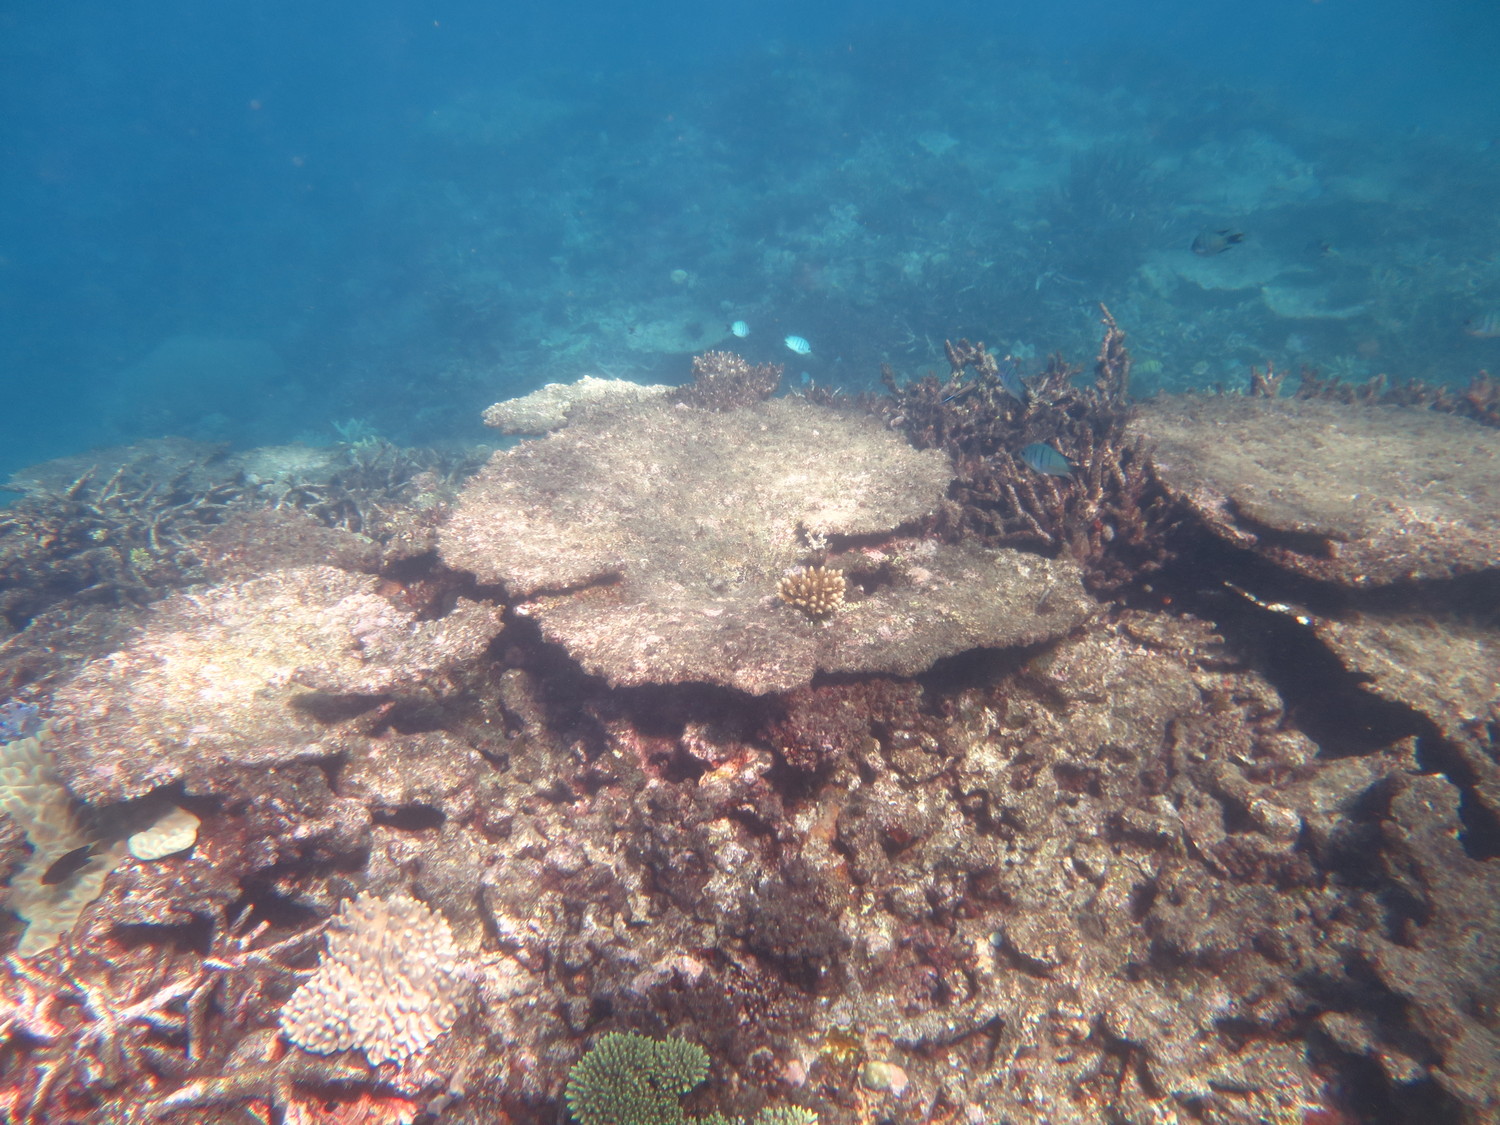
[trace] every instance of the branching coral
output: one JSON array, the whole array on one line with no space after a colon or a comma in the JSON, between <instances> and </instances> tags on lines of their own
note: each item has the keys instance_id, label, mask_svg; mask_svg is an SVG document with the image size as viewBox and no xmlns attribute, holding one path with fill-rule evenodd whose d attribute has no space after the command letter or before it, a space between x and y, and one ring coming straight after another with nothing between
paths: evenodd
<instances>
[{"instance_id":1,"label":"branching coral","mask_svg":"<svg viewBox=\"0 0 1500 1125\"><path fill-rule=\"evenodd\" d=\"M843 604L847 581L839 571L820 566L809 566L784 577L779 585L778 593L782 600L814 619L824 618L831 615Z\"/></svg>"},{"instance_id":2,"label":"branching coral","mask_svg":"<svg viewBox=\"0 0 1500 1125\"><path fill-rule=\"evenodd\" d=\"M1091 388L1074 386L1076 370L1054 356L1021 395L1016 392L1017 377L981 345L964 340L946 345L951 371L946 382L931 376L901 387L890 370L884 375L892 397L885 408L890 423L903 429L917 446L945 448L953 457L959 474L949 493L958 506L950 512L950 533L992 544L1021 547L1073 558L1083 566L1086 582L1097 592L1114 593L1161 566L1167 559L1166 536L1174 517L1140 449L1123 432L1130 413L1128 390L1131 361L1119 326L1105 309L1105 332ZM1025 464L1019 453L1031 443L1050 443L1076 467L1071 479L1042 475Z\"/></svg>"},{"instance_id":3,"label":"branching coral","mask_svg":"<svg viewBox=\"0 0 1500 1125\"><path fill-rule=\"evenodd\" d=\"M570 1071L566 1092L568 1108L581 1125L682 1125L687 1119L679 1100L706 1079L710 1059L700 1046L677 1038L655 1040L633 1033L609 1033L602 1037Z\"/></svg>"},{"instance_id":4,"label":"branching coral","mask_svg":"<svg viewBox=\"0 0 1500 1125\"><path fill-rule=\"evenodd\" d=\"M679 1100L703 1082L709 1071L709 1055L697 1044L675 1037L657 1040L633 1033L609 1033L603 1036L570 1071L565 1095L569 1109L580 1125L716 1125L745 1125L742 1121L717 1113L693 1120L686 1115ZM801 1107L781 1106L763 1108L753 1120L753 1125L816 1125L817 1115Z\"/></svg>"}]
</instances>

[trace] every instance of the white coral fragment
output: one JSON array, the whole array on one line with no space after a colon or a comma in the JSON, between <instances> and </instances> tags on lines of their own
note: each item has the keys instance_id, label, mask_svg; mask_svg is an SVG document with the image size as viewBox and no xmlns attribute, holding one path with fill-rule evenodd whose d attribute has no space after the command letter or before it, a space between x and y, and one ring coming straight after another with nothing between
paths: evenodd
<instances>
[{"instance_id":1,"label":"white coral fragment","mask_svg":"<svg viewBox=\"0 0 1500 1125\"><path fill-rule=\"evenodd\" d=\"M140 861L153 861L186 851L195 845L202 821L196 815L179 807L174 807L148 828L129 836L127 843L130 854Z\"/></svg>"}]
</instances>

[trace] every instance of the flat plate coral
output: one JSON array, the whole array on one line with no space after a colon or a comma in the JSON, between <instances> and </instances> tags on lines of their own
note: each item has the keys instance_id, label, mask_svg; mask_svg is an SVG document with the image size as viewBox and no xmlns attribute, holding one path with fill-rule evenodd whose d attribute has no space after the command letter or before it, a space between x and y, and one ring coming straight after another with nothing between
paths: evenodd
<instances>
[{"instance_id":1,"label":"flat plate coral","mask_svg":"<svg viewBox=\"0 0 1500 1125\"><path fill-rule=\"evenodd\" d=\"M1165 396L1142 405L1128 432L1151 445L1153 462L1164 487L1187 503L1217 535L1295 572L1345 585L1383 585L1403 580L1442 578L1500 566L1500 433L1460 419L1422 410L1227 396Z\"/></svg>"},{"instance_id":2,"label":"flat plate coral","mask_svg":"<svg viewBox=\"0 0 1500 1125\"><path fill-rule=\"evenodd\" d=\"M547 438L498 453L467 487L439 542L444 561L506 588L584 667L616 684L708 682L759 694L799 687L820 670L916 673L939 657L975 647L1029 643L1065 632L1087 612L1078 577L1072 566L1018 553L963 550L899 537L940 505L952 473L945 454L914 450L873 419L834 412L797 399L777 399L723 413L653 403L593 415ZM814 622L776 598L782 574L823 550L851 577L850 601L826 623Z\"/></svg>"},{"instance_id":3,"label":"flat plate coral","mask_svg":"<svg viewBox=\"0 0 1500 1125\"><path fill-rule=\"evenodd\" d=\"M201 786L217 769L266 766L324 755L320 739L331 727L294 703L317 695L377 698L419 691L429 674L480 654L500 627L494 609L463 601L442 621L426 622L377 594L378 579L325 567L300 567L173 597L155 607L142 633L122 651L86 664L53 698L59 772L76 797L97 803L134 798L180 778Z\"/></svg>"}]
</instances>

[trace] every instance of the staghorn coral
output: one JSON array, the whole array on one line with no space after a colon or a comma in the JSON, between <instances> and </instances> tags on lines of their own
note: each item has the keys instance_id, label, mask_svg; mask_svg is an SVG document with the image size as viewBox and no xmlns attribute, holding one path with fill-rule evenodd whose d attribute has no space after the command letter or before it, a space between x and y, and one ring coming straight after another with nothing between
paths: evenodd
<instances>
[{"instance_id":1,"label":"staghorn coral","mask_svg":"<svg viewBox=\"0 0 1500 1125\"><path fill-rule=\"evenodd\" d=\"M844 603L846 582L842 573L821 566L803 568L783 578L777 588L780 599L805 613L809 618L818 619L830 616Z\"/></svg>"},{"instance_id":2,"label":"staghorn coral","mask_svg":"<svg viewBox=\"0 0 1500 1125\"><path fill-rule=\"evenodd\" d=\"M195 1083L189 1076L212 1066L222 1039L262 1016L262 980L291 974L278 958L296 950L321 931L321 926L265 946L255 945L267 928L264 923L251 928L215 925L204 955L180 948L170 928L156 930L157 941L122 943L102 925L32 958L9 957L0 962L0 1041L7 1049L0 1067L0 1109L8 1122L42 1122L58 1120L126 1120L145 1094L187 1080L178 1090L191 1090ZM152 1119L160 1101L144 1107ZM73 1116L87 1108L95 1117Z\"/></svg>"},{"instance_id":3,"label":"staghorn coral","mask_svg":"<svg viewBox=\"0 0 1500 1125\"><path fill-rule=\"evenodd\" d=\"M1106 308L1102 314L1105 330L1091 388L1073 386L1077 371L1055 356L1029 385L1025 403L1006 390L997 359L982 345L963 340L945 343L951 371L945 382L931 375L902 387L888 368L883 377L891 396L877 408L920 448L944 448L954 459L957 477L949 492L955 506L945 514L944 530L952 536L1068 557L1080 563L1087 585L1098 593L1115 594L1162 567L1170 556L1166 538L1176 519L1137 443L1125 433L1131 363L1122 332ZM1070 479L1039 475L1022 461L1019 451L1035 442L1050 443L1076 467Z\"/></svg>"}]
</instances>

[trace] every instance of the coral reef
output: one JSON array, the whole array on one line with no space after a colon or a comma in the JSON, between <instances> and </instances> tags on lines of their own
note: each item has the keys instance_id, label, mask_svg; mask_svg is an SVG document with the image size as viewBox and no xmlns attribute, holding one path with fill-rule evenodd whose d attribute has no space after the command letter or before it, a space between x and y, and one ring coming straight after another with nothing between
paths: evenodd
<instances>
[{"instance_id":1,"label":"coral reef","mask_svg":"<svg viewBox=\"0 0 1500 1125\"><path fill-rule=\"evenodd\" d=\"M901 539L899 531L936 511L951 473L943 454L915 452L872 421L789 398L723 412L647 405L582 420L544 440L499 453L466 488L440 539L443 561L505 591L584 667L618 685L694 681L725 685L758 695L808 683L816 671L918 673L939 657L982 645L1028 644L1070 629L1087 609L1073 572L1067 565L1029 556ZM776 602L784 570L815 554L844 573L848 606L824 628L799 619Z\"/></svg>"},{"instance_id":2,"label":"coral reef","mask_svg":"<svg viewBox=\"0 0 1500 1125\"><path fill-rule=\"evenodd\" d=\"M1165 396L1141 405L1127 432L1149 444L1154 471L1162 486L1215 534L1282 567L1319 580L1359 587L1449 577L1500 566L1500 437L1488 428L1431 411L1238 396Z\"/></svg>"},{"instance_id":3,"label":"coral reef","mask_svg":"<svg viewBox=\"0 0 1500 1125\"><path fill-rule=\"evenodd\" d=\"M1465 418L1493 428L1500 428L1500 380L1483 370L1476 373L1463 388L1441 384L1433 385L1415 379L1392 387L1386 375L1380 374L1362 383L1351 383L1335 376L1325 377L1316 369L1304 366L1300 374L1300 381L1293 398L1352 404L1408 406L1421 407ZM1252 369L1252 394L1273 397L1278 395L1285 371L1272 377L1260 375Z\"/></svg>"},{"instance_id":4,"label":"coral reef","mask_svg":"<svg viewBox=\"0 0 1500 1125\"><path fill-rule=\"evenodd\" d=\"M482 416L483 423L507 434L542 435L562 427L576 414L598 404L614 405L658 398L667 394L673 389L662 385L648 386L622 379L604 379L594 376L585 376L571 383L549 383L537 390L520 397L503 401L486 408Z\"/></svg>"},{"instance_id":5,"label":"coral reef","mask_svg":"<svg viewBox=\"0 0 1500 1125\"><path fill-rule=\"evenodd\" d=\"M669 393L667 400L699 408L719 411L732 410L769 399L778 388L784 369L780 364L751 364L736 354L722 351L711 351L693 358L693 381Z\"/></svg>"},{"instance_id":6,"label":"coral reef","mask_svg":"<svg viewBox=\"0 0 1500 1125\"><path fill-rule=\"evenodd\" d=\"M1031 383L979 345L953 344L954 377L909 385L868 415L781 398L722 409L662 402L587 408L550 436L496 455L447 516L440 482L385 512L385 541L310 564L307 511L236 511L192 542L211 581L147 605L96 603L29 699L0 711L15 762L1 771L0 860L12 873L59 852L76 818L143 844L114 858L49 949L33 949L13 922L0 927L0 1116L19 1123L66 1122L513 1122L637 1114L615 1072L675 1041L690 1063L652 1086L643 1118L711 1125L959 1121L1495 1123L1500 796L1496 558L1460 535L1454 489L1492 432L1433 412L1255 397L1147 405L1130 421L1122 337L1108 324L1097 385L1080 391L1060 361ZM842 578L844 605L815 618L779 596L792 574ZM1239 497L1212 459L1269 454L1261 493ZM1073 479L1037 476L1018 457L1028 440L1053 442L1077 465ZM1381 541L1392 580L1358 583L1336 566ZM1387 489L1354 528L1328 496ZM1320 460L1329 445L1361 451L1359 485ZM1388 540L1380 514L1446 511ZM1179 444L1220 493L1182 482ZM4 891L14 913L28 892L16 877ZM1306 418L1337 424L1299 438Z\"/></svg>"},{"instance_id":7,"label":"coral reef","mask_svg":"<svg viewBox=\"0 0 1500 1125\"><path fill-rule=\"evenodd\" d=\"M335 717L350 723L396 699L428 698L442 690L443 670L480 654L501 627L495 609L464 601L440 621L418 621L414 613L379 595L379 580L326 567L302 567L175 597L156 606L141 634L117 654L86 665L56 691L52 701L59 771L75 794L93 803L131 799L179 779L200 792L219 767L261 766L329 756L321 740Z\"/></svg>"},{"instance_id":8,"label":"coral reef","mask_svg":"<svg viewBox=\"0 0 1500 1125\"><path fill-rule=\"evenodd\" d=\"M778 595L783 601L807 614L811 618L818 619L830 616L843 604L847 583L840 572L819 566L803 568L783 578L778 589Z\"/></svg>"},{"instance_id":9,"label":"coral reef","mask_svg":"<svg viewBox=\"0 0 1500 1125\"><path fill-rule=\"evenodd\" d=\"M949 492L957 507L948 515L950 535L1070 557L1082 566L1087 586L1100 593L1115 594L1160 568L1168 558L1167 535L1175 519L1137 442L1126 434L1130 365L1123 334L1106 309L1105 332L1091 388L1073 386L1076 370L1054 356L1018 397L1019 372L1013 360L998 360L981 344L946 342L951 376L944 382L931 375L902 386L888 368L884 376L891 397L879 407L892 426L902 429L919 448L939 447L952 455L958 477ZM1026 464L1021 451L1037 442L1051 445L1077 468L1069 478L1041 475Z\"/></svg>"},{"instance_id":10,"label":"coral reef","mask_svg":"<svg viewBox=\"0 0 1500 1125\"><path fill-rule=\"evenodd\" d=\"M111 607L147 605L179 588L210 578L257 576L277 566L322 563L373 571L379 564L382 546L392 553L428 550L427 529L458 478L478 464L467 455L403 449L379 441L328 449L289 446L227 454L219 448L173 438L48 462L16 474L7 487L24 495L0 514L0 628L10 635L0 641L0 690L11 692L50 681L82 658L117 648L134 620Z\"/></svg>"}]
</instances>

